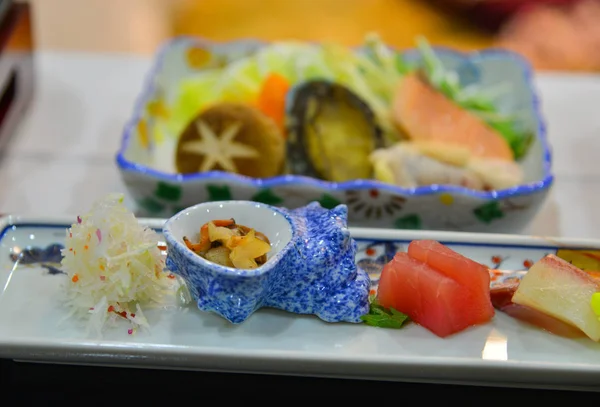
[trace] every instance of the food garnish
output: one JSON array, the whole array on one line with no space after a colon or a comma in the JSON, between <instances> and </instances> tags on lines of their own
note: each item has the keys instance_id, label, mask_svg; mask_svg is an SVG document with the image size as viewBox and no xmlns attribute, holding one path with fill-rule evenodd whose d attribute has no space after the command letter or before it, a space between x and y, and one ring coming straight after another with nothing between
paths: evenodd
<instances>
[{"instance_id":1,"label":"food garnish","mask_svg":"<svg viewBox=\"0 0 600 407\"><path fill-rule=\"evenodd\" d=\"M149 307L162 305L176 282L168 278L169 273L164 272L164 258L158 246L159 236L151 229L140 225L132 212L125 207L122 194L110 194L94 203L89 212L77 217L77 221L66 232L66 243L62 253L62 268L68 276L65 286L65 295L66 301L71 310L68 317L74 316L88 319L88 331L100 335L108 322L120 319L128 321L131 326L128 333L133 334L138 327L150 327L142 311Z\"/></svg>"},{"instance_id":2,"label":"food garnish","mask_svg":"<svg viewBox=\"0 0 600 407\"><path fill-rule=\"evenodd\" d=\"M591 305L592 309L595 314L599 319L600 321L600 292L597 292L592 295L590 302L590 307Z\"/></svg>"},{"instance_id":3,"label":"food garnish","mask_svg":"<svg viewBox=\"0 0 600 407\"><path fill-rule=\"evenodd\" d=\"M403 327L406 323L410 321L408 315L402 313L393 308L386 308L377 303L377 299L373 299L370 304L369 313L360 318L368 325L376 327L384 328L399 329Z\"/></svg>"},{"instance_id":4,"label":"food garnish","mask_svg":"<svg viewBox=\"0 0 600 407\"><path fill-rule=\"evenodd\" d=\"M266 263L267 255L271 248L269 239L262 233L243 225L237 224L234 219L208 221L200 228L199 241L194 243L184 235L183 240L188 248L205 259L223 266L241 269L254 269Z\"/></svg>"}]
</instances>

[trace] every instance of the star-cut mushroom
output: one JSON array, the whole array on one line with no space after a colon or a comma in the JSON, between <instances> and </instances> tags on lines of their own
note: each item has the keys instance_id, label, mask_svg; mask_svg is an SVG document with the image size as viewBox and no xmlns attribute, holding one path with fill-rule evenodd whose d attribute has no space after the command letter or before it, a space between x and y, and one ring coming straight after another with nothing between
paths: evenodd
<instances>
[{"instance_id":1,"label":"star-cut mushroom","mask_svg":"<svg viewBox=\"0 0 600 407\"><path fill-rule=\"evenodd\" d=\"M206 156L197 171L208 171L219 165L227 171L234 172L238 172L234 161L235 158L258 158L259 154L256 149L247 145L233 141L242 126L242 123L232 123L225 129L221 135L216 134L207 124L200 119L195 122L200 139L191 141L182 145L182 151L188 153L196 154Z\"/></svg>"},{"instance_id":2,"label":"star-cut mushroom","mask_svg":"<svg viewBox=\"0 0 600 407\"><path fill-rule=\"evenodd\" d=\"M243 175L260 178L274 176L280 174L283 168L285 156L285 142L280 130L273 120L252 106L236 103L222 103L209 108L194 118L181 135L176 152L176 165L179 173L192 173L216 170L226 171Z\"/></svg>"}]
</instances>

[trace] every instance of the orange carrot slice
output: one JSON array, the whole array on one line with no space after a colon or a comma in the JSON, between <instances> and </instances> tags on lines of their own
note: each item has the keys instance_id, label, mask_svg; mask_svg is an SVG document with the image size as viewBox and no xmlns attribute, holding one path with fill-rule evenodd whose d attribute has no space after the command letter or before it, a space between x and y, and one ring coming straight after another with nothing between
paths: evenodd
<instances>
[{"instance_id":1,"label":"orange carrot slice","mask_svg":"<svg viewBox=\"0 0 600 407\"><path fill-rule=\"evenodd\" d=\"M258 97L258 108L265 114L273 119L281 130L284 131L285 105L285 101L286 95L290 88L290 85L286 78L277 73L271 73L265 80Z\"/></svg>"}]
</instances>

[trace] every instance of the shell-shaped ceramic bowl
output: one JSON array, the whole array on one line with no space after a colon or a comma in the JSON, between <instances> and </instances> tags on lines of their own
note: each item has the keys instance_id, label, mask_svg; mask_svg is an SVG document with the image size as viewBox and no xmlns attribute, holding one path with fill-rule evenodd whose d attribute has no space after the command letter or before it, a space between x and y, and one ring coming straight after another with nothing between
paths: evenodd
<instances>
[{"instance_id":1,"label":"shell-shaped ceramic bowl","mask_svg":"<svg viewBox=\"0 0 600 407\"><path fill-rule=\"evenodd\" d=\"M503 81L512 84L513 92L500 101L502 105L523 112L530 127L536 129L534 140L527 154L520 162L524 175L524 184L507 189L491 191L476 191L464 187L434 185L415 188L404 188L371 180L358 180L336 183L303 176L286 175L265 179L257 179L225 172L214 171L184 175L176 173L174 163L177 132L173 130L193 117L171 109L182 79L193 77L207 67L230 62L263 46L261 42L249 40L216 43L197 38L182 37L172 40L160 50L131 118L124 131L121 146L116 159L124 184L137 204L140 216L168 217L191 205L201 202L231 200L248 200L293 209L317 200L323 207L333 208L340 204L348 205L349 225L386 228L423 229L518 233L531 221L541 206L553 182L551 170L551 153L529 65L515 54L497 49L465 54L438 47L434 50L447 67L456 70L463 83L475 82L491 86ZM417 51L407 51L406 56L419 59Z\"/></svg>"},{"instance_id":2,"label":"shell-shaped ceramic bowl","mask_svg":"<svg viewBox=\"0 0 600 407\"><path fill-rule=\"evenodd\" d=\"M313 314L327 322L361 322L360 317L369 311L370 279L366 272L355 263L357 245L347 229L347 208L342 204L330 210L322 207L316 202L294 210L281 209L260 203L245 201L224 201L199 204L183 210L169 219L163 229L168 253L166 264L170 271L182 277L200 310L217 313L232 323L241 323L261 307L269 307L302 314ZM207 260L187 248L183 241L184 236L196 241L201 226L210 220L234 218L238 224L247 226L265 234L271 242L271 250L267 255L268 261L258 268L246 270L223 266Z\"/></svg>"}]
</instances>

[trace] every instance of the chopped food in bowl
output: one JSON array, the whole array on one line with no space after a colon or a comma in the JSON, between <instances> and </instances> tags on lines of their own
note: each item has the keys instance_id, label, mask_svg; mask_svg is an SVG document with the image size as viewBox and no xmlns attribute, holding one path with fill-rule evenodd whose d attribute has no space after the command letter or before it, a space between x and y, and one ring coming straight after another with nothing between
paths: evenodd
<instances>
[{"instance_id":1,"label":"chopped food in bowl","mask_svg":"<svg viewBox=\"0 0 600 407\"><path fill-rule=\"evenodd\" d=\"M433 48L423 39L419 39L416 50L399 51L391 49L376 34L368 35L363 46L353 49L330 43L236 41L218 44L195 38L178 38L169 43L161 52L123 138L117 161L124 181L143 214L150 216L169 216L197 202L220 200L249 200L295 209L315 200L330 209L339 204L348 204L350 225L359 226L478 231L516 232L531 220L543 202L553 180L550 151L529 66L515 54L497 49L468 54ZM201 52L204 58L192 57Z\"/></svg>"}]
</instances>

